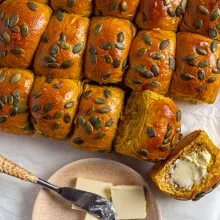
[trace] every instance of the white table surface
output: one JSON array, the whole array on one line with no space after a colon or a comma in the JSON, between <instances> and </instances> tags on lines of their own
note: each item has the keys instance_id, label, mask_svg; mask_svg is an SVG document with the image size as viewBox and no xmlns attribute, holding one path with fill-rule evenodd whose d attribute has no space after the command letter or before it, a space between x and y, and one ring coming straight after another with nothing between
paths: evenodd
<instances>
[{"instance_id":1,"label":"white table surface","mask_svg":"<svg viewBox=\"0 0 220 220\"><path fill-rule=\"evenodd\" d=\"M141 174L148 183L156 195L162 212L162 216L163 220L220 220L220 187L219 187L199 201L197 202L188 201L188 202L177 201L165 195L159 191L150 178L149 173L152 164L123 156L116 153L110 154L92 153L79 150L70 146L68 142L61 142L44 138L32 136L30 137L18 136L10 134L0 133L0 154L33 172L43 179L47 179L56 171L65 165L76 160L87 158L94 158L98 157L115 160L125 164L129 166ZM23 182L12 177L0 174L0 220L30 220L35 199L40 188L33 184ZM214 105L191 105L177 102L183 112L183 132L186 134L196 129L205 129L217 146L220 146L220 95Z\"/></svg>"}]
</instances>

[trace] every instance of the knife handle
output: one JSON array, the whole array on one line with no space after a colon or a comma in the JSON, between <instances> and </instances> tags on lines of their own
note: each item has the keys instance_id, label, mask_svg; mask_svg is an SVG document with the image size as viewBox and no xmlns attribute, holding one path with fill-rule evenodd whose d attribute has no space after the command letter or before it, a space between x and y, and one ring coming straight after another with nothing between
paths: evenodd
<instances>
[{"instance_id":1,"label":"knife handle","mask_svg":"<svg viewBox=\"0 0 220 220\"><path fill-rule=\"evenodd\" d=\"M37 176L33 174L16 164L12 162L0 155L0 172L4 173L6 174L20 179L26 181L33 183L37 183L38 178Z\"/></svg>"}]
</instances>

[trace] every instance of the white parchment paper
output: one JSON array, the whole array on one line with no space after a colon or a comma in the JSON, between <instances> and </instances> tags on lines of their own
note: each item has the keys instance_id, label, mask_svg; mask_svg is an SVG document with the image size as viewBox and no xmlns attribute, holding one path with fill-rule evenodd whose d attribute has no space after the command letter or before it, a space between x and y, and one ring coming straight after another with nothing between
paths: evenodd
<instances>
[{"instance_id":1,"label":"white parchment paper","mask_svg":"<svg viewBox=\"0 0 220 220\"><path fill-rule=\"evenodd\" d=\"M184 202L173 200L159 191L152 181L149 175L149 171L153 164L122 156L116 153L111 154L91 153L72 148L68 142L61 142L38 137L29 137L0 133L0 154L33 172L43 179L47 179L57 170L69 163L79 159L99 157L119 161L131 167L141 174L149 184L155 193L159 202L161 208L163 220L220 220L220 186L201 200L197 202ZM40 187L33 184L27 183L5 175L0 173L0 220L31 220L31 216L34 202ZM196 129L202 129L206 130L216 145L220 148L220 94L214 105L194 105L186 103L176 102L183 112L183 125L182 130L185 135Z\"/></svg>"}]
</instances>

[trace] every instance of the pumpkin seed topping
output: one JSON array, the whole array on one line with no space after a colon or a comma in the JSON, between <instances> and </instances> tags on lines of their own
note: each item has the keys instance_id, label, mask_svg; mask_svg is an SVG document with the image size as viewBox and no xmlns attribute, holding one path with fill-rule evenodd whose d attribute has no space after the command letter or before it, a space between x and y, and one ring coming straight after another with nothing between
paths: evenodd
<instances>
[{"instance_id":1,"label":"pumpkin seed topping","mask_svg":"<svg viewBox=\"0 0 220 220\"><path fill-rule=\"evenodd\" d=\"M85 141L81 138L75 138L74 140L73 138L73 143L78 145L82 145L84 142Z\"/></svg>"},{"instance_id":2,"label":"pumpkin seed topping","mask_svg":"<svg viewBox=\"0 0 220 220\"><path fill-rule=\"evenodd\" d=\"M29 9L31 9L33 11L37 11L38 10L38 6L34 3L29 1L27 4L28 4Z\"/></svg>"},{"instance_id":3,"label":"pumpkin seed topping","mask_svg":"<svg viewBox=\"0 0 220 220\"><path fill-rule=\"evenodd\" d=\"M10 18L9 24L9 27L13 27L13 26L17 25L17 24L19 21L19 16L17 15L13 16Z\"/></svg>"},{"instance_id":4,"label":"pumpkin seed topping","mask_svg":"<svg viewBox=\"0 0 220 220\"><path fill-rule=\"evenodd\" d=\"M61 32L59 37L59 41L66 41L67 39L67 37L65 33L63 32Z\"/></svg>"},{"instance_id":5,"label":"pumpkin seed topping","mask_svg":"<svg viewBox=\"0 0 220 220\"><path fill-rule=\"evenodd\" d=\"M141 149L140 153L145 157L147 158L149 155L148 151L144 149Z\"/></svg>"},{"instance_id":6,"label":"pumpkin seed topping","mask_svg":"<svg viewBox=\"0 0 220 220\"><path fill-rule=\"evenodd\" d=\"M123 43L124 39L125 41L125 36L124 32L120 32L117 36L117 42L119 43Z\"/></svg>"},{"instance_id":7,"label":"pumpkin seed topping","mask_svg":"<svg viewBox=\"0 0 220 220\"><path fill-rule=\"evenodd\" d=\"M10 79L10 82L14 84L15 83L19 82L20 81L22 77L21 73L16 73L12 75Z\"/></svg>"},{"instance_id":8,"label":"pumpkin seed topping","mask_svg":"<svg viewBox=\"0 0 220 220\"><path fill-rule=\"evenodd\" d=\"M58 41L58 43L59 47L63 49L64 50L68 50L70 47L69 43L68 43L64 41Z\"/></svg>"},{"instance_id":9,"label":"pumpkin seed topping","mask_svg":"<svg viewBox=\"0 0 220 220\"><path fill-rule=\"evenodd\" d=\"M2 36L5 43L6 44L10 44L11 43L11 39L10 35L6 32L4 32Z\"/></svg>"},{"instance_id":10,"label":"pumpkin seed topping","mask_svg":"<svg viewBox=\"0 0 220 220\"><path fill-rule=\"evenodd\" d=\"M168 6L170 4L170 0L163 0L163 2L164 6Z\"/></svg>"},{"instance_id":11,"label":"pumpkin seed topping","mask_svg":"<svg viewBox=\"0 0 220 220\"><path fill-rule=\"evenodd\" d=\"M71 68L73 66L74 62L70 60L69 60L67 61L66 61L61 64L61 68L66 69Z\"/></svg>"},{"instance_id":12,"label":"pumpkin seed topping","mask_svg":"<svg viewBox=\"0 0 220 220\"><path fill-rule=\"evenodd\" d=\"M196 20L195 26L196 30L198 30L202 28L203 26L203 20L198 20L197 22Z\"/></svg>"},{"instance_id":13,"label":"pumpkin seed topping","mask_svg":"<svg viewBox=\"0 0 220 220\"><path fill-rule=\"evenodd\" d=\"M137 66L136 67L136 71L140 73L144 71L146 67L146 64L141 64Z\"/></svg>"},{"instance_id":14,"label":"pumpkin seed topping","mask_svg":"<svg viewBox=\"0 0 220 220\"><path fill-rule=\"evenodd\" d=\"M152 38L146 34L145 33L143 38L145 43L149 45L152 45Z\"/></svg>"},{"instance_id":15,"label":"pumpkin seed topping","mask_svg":"<svg viewBox=\"0 0 220 220\"><path fill-rule=\"evenodd\" d=\"M116 48L120 50L124 50L125 49L125 45L122 43L118 43L118 41L115 45L115 49Z\"/></svg>"},{"instance_id":16,"label":"pumpkin seed topping","mask_svg":"<svg viewBox=\"0 0 220 220\"><path fill-rule=\"evenodd\" d=\"M48 43L50 41L48 36L45 34L44 33L41 37L41 40L46 43Z\"/></svg>"},{"instance_id":17,"label":"pumpkin seed topping","mask_svg":"<svg viewBox=\"0 0 220 220\"><path fill-rule=\"evenodd\" d=\"M176 17L178 17L182 18L183 10L182 6L178 6L176 9Z\"/></svg>"},{"instance_id":18,"label":"pumpkin seed topping","mask_svg":"<svg viewBox=\"0 0 220 220\"><path fill-rule=\"evenodd\" d=\"M110 120L106 122L105 127L110 127L114 124L115 120L113 117L111 120L110 118Z\"/></svg>"},{"instance_id":19,"label":"pumpkin seed topping","mask_svg":"<svg viewBox=\"0 0 220 220\"><path fill-rule=\"evenodd\" d=\"M10 28L12 32L17 33L21 32L20 31L20 28L17 26L13 26Z\"/></svg>"},{"instance_id":20,"label":"pumpkin seed topping","mask_svg":"<svg viewBox=\"0 0 220 220\"><path fill-rule=\"evenodd\" d=\"M93 127L90 122L86 121L88 122L85 122L84 127L85 132L90 135L93 133Z\"/></svg>"},{"instance_id":21,"label":"pumpkin seed topping","mask_svg":"<svg viewBox=\"0 0 220 220\"><path fill-rule=\"evenodd\" d=\"M187 5L187 1L189 0L182 0L181 5L181 6L184 11Z\"/></svg>"},{"instance_id":22,"label":"pumpkin seed topping","mask_svg":"<svg viewBox=\"0 0 220 220\"><path fill-rule=\"evenodd\" d=\"M53 118L56 119L63 117L64 113L64 111L58 111L54 114Z\"/></svg>"},{"instance_id":23,"label":"pumpkin seed topping","mask_svg":"<svg viewBox=\"0 0 220 220\"><path fill-rule=\"evenodd\" d=\"M177 122L180 122L182 117L182 113L181 110L178 110L176 114L176 118Z\"/></svg>"},{"instance_id":24,"label":"pumpkin seed topping","mask_svg":"<svg viewBox=\"0 0 220 220\"><path fill-rule=\"evenodd\" d=\"M134 79L133 82L133 83L138 85L143 84L143 81L138 79Z\"/></svg>"},{"instance_id":25,"label":"pumpkin seed topping","mask_svg":"<svg viewBox=\"0 0 220 220\"><path fill-rule=\"evenodd\" d=\"M110 10L114 12L118 10L119 6L119 4L117 0L116 0L111 4L110 9Z\"/></svg>"},{"instance_id":26,"label":"pumpkin seed topping","mask_svg":"<svg viewBox=\"0 0 220 220\"><path fill-rule=\"evenodd\" d=\"M89 53L93 54L97 54L97 52L96 48L89 48Z\"/></svg>"},{"instance_id":27,"label":"pumpkin seed topping","mask_svg":"<svg viewBox=\"0 0 220 220\"><path fill-rule=\"evenodd\" d=\"M113 66L115 69L119 68L121 60L119 59L121 58L116 58L113 62Z\"/></svg>"},{"instance_id":28,"label":"pumpkin seed topping","mask_svg":"<svg viewBox=\"0 0 220 220\"><path fill-rule=\"evenodd\" d=\"M213 41L210 46L211 51L214 53L217 51L217 43L214 41Z\"/></svg>"},{"instance_id":29,"label":"pumpkin seed topping","mask_svg":"<svg viewBox=\"0 0 220 220\"><path fill-rule=\"evenodd\" d=\"M32 117L30 117L30 120L32 124L37 124L36 120Z\"/></svg>"},{"instance_id":30,"label":"pumpkin seed topping","mask_svg":"<svg viewBox=\"0 0 220 220\"><path fill-rule=\"evenodd\" d=\"M53 102L49 102L51 103L46 104L44 108L44 111L47 112L51 111L55 105L57 103Z\"/></svg>"},{"instance_id":31,"label":"pumpkin seed topping","mask_svg":"<svg viewBox=\"0 0 220 220\"><path fill-rule=\"evenodd\" d=\"M61 123L60 122L56 122L53 126L53 130L57 130L61 127Z\"/></svg>"},{"instance_id":32,"label":"pumpkin seed topping","mask_svg":"<svg viewBox=\"0 0 220 220\"><path fill-rule=\"evenodd\" d=\"M74 46L72 50L73 54L77 54L81 52L83 49L84 45L82 44L78 44Z\"/></svg>"},{"instance_id":33,"label":"pumpkin seed topping","mask_svg":"<svg viewBox=\"0 0 220 220\"><path fill-rule=\"evenodd\" d=\"M184 60L189 61L187 60L192 60L197 56L194 54L189 54L191 55L186 55L188 56L184 57Z\"/></svg>"},{"instance_id":34,"label":"pumpkin seed topping","mask_svg":"<svg viewBox=\"0 0 220 220\"><path fill-rule=\"evenodd\" d=\"M12 95L11 94L8 98L8 103L9 105L13 105L14 99Z\"/></svg>"},{"instance_id":35,"label":"pumpkin seed topping","mask_svg":"<svg viewBox=\"0 0 220 220\"><path fill-rule=\"evenodd\" d=\"M1 74L0 77L0 83L1 83L6 79L7 73L5 72Z\"/></svg>"},{"instance_id":36,"label":"pumpkin seed topping","mask_svg":"<svg viewBox=\"0 0 220 220\"><path fill-rule=\"evenodd\" d=\"M209 66L209 62L207 61L200 61L198 64L199 67L202 68Z\"/></svg>"},{"instance_id":37,"label":"pumpkin seed topping","mask_svg":"<svg viewBox=\"0 0 220 220\"><path fill-rule=\"evenodd\" d=\"M19 55L24 54L24 50L20 48L14 48L10 50L10 52L16 55Z\"/></svg>"},{"instance_id":38,"label":"pumpkin seed topping","mask_svg":"<svg viewBox=\"0 0 220 220\"><path fill-rule=\"evenodd\" d=\"M112 42L107 42L103 44L101 48L105 50L111 50L115 48L115 44Z\"/></svg>"},{"instance_id":39,"label":"pumpkin seed topping","mask_svg":"<svg viewBox=\"0 0 220 220\"><path fill-rule=\"evenodd\" d=\"M156 137L156 133L155 129L151 127L147 127L146 134L147 132L148 137L152 138Z\"/></svg>"},{"instance_id":40,"label":"pumpkin seed topping","mask_svg":"<svg viewBox=\"0 0 220 220\"><path fill-rule=\"evenodd\" d=\"M32 107L32 111L35 112L39 111L41 108L40 104L37 104Z\"/></svg>"},{"instance_id":41,"label":"pumpkin seed topping","mask_svg":"<svg viewBox=\"0 0 220 220\"><path fill-rule=\"evenodd\" d=\"M56 57L59 52L59 48L58 45L52 45L50 49L50 52L51 56Z\"/></svg>"},{"instance_id":42,"label":"pumpkin seed topping","mask_svg":"<svg viewBox=\"0 0 220 220\"><path fill-rule=\"evenodd\" d=\"M98 112L103 114L111 112L111 109L106 107L101 107L103 108L98 108L97 110Z\"/></svg>"},{"instance_id":43,"label":"pumpkin seed topping","mask_svg":"<svg viewBox=\"0 0 220 220\"><path fill-rule=\"evenodd\" d=\"M89 120L89 122L93 125L95 125L96 121L98 117L94 115L95 116L92 116ZM84 124L84 123L83 122L83 124Z\"/></svg>"},{"instance_id":44,"label":"pumpkin seed topping","mask_svg":"<svg viewBox=\"0 0 220 220\"><path fill-rule=\"evenodd\" d=\"M205 78L205 71L203 70L199 70L198 75L199 80L204 80Z\"/></svg>"},{"instance_id":45,"label":"pumpkin seed topping","mask_svg":"<svg viewBox=\"0 0 220 220\"><path fill-rule=\"evenodd\" d=\"M141 71L140 75L145 78L149 78L147 79L154 77L154 74L150 71L146 70L142 72Z\"/></svg>"},{"instance_id":46,"label":"pumpkin seed topping","mask_svg":"<svg viewBox=\"0 0 220 220\"><path fill-rule=\"evenodd\" d=\"M0 101L0 110L2 110L4 106L5 105L1 102L3 101Z\"/></svg>"},{"instance_id":47,"label":"pumpkin seed topping","mask_svg":"<svg viewBox=\"0 0 220 220\"><path fill-rule=\"evenodd\" d=\"M112 59L111 55L105 55L104 58L106 63L108 64L112 64L113 63L113 59Z\"/></svg>"},{"instance_id":48,"label":"pumpkin seed topping","mask_svg":"<svg viewBox=\"0 0 220 220\"><path fill-rule=\"evenodd\" d=\"M88 98L92 96L92 90L87 90L89 91L84 92L82 96L82 98L88 99Z\"/></svg>"},{"instance_id":49,"label":"pumpkin seed topping","mask_svg":"<svg viewBox=\"0 0 220 220\"><path fill-rule=\"evenodd\" d=\"M204 48L196 47L196 52L200 55L207 55L207 52Z\"/></svg>"},{"instance_id":50,"label":"pumpkin seed topping","mask_svg":"<svg viewBox=\"0 0 220 220\"><path fill-rule=\"evenodd\" d=\"M7 94L2 94L1 98L1 102L2 100L3 104L6 104L7 103L7 99L8 99L6 95Z\"/></svg>"},{"instance_id":51,"label":"pumpkin seed topping","mask_svg":"<svg viewBox=\"0 0 220 220\"><path fill-rule=\"evenodd\" d=\"M20 114L27 113L29 108L29 107L24 105L24 106L19 107L18 110L19 115Z\"/></svg>"},{"instance_id":52,"label":"pumpkin seed topping","mask_svg":"<svg viewBox=\"0 0 220 220\"><path fill-rule=\"evenodd\" d=\"M63 21L64 19L64 13L62 11L58 10L56 13L56 16L59 21Z\"/></svg>"},{"instance_id":53,"label":"pumpkin seed topping","mask_svg":"<svg viewBox=\"0 0 220 220\"><path fill-rule=\"evenodd\" d=\"M200 92L204 92L205 90L205 86L203 85L199 87L198 90Z\"/></svg>"},{"instance_id":54,"label":"pumpkin seed topping","mask_svg":"<svg viewBox=\"0 0 220 220\"><path fill-rule=\"evenodd\" d=\"M175 132L177 133L181 132L181 127L179 125L177 128L176 126Z\"/></svg>"},{"instance_id":55,"label":"pumpkin seed topping","mask_svg":"<svg viewBox=\"0 0 220 220\"><path fill-rule=\"evenodd\" d=\"M210 77L207 82L210 83L214 83L216 81L216 77L214 76L212 77Z\"/></svg>"},{"instance_id":56,"label":"pumpkin seed topping","mask_svg":"<svg viewBox=\"0 0 220 220\"><path fill-rule=\"evenodd\" d=\"M111 96L111 91L109 89L105 89L104 94L106 98L110 98Z\"/></svg>"},{"instance_id":57,"label":"pumpkin seed topping","mask_svg":"<svg viewBox=\"0 0 220 220\"><path fill-rule=\"evenodd\" d=\"M157 81L152 81L148 83L150 84L149 85L153 87L154 88L160 87L161 85L161 83Z\"/></svg>"},{"instance_id":58,"label":"pumpkin seed topping","mask_svg":"<svg viewBox=\"0 0 220 220\"><path fill-rule=\"evenodd\" d=\"M169 60L169 66L171 70L171 71L175 71L176 66L176 62L174 58L170 57Z\"/></svg>"},{"instance_id":59,"label":"pumpkin seed topping","mask_svg":"<svg viewBox=\"0 0 220 220\"><path fill-rule=\"evenodd\" d=\"M65 108L68 109L73 107L75 103L75 102L72 101L64 105Z\"/></svg>"},{"instance_id":60,"label":"pumpkin seed topping","mask_svg":"<svg viewBox=\"0 0 220 220\"><path fill-rule=\"evenodd\" d=\"M160 146L159 149L163 152L167 151L168 149L168 147L164 145Z\"/></svg>"},{"instance_id":61,"label":"pumpkin seed topping","mask_svg":"<svg viewBox=\"0 0 220 220\"><path fill-rule=\"evenodd\" d=\"M113 74L109 73L105 73L104 75L103 73L102 80L104 81L108 80L111 76Z\"/></svg>"},{"instance_id":62,"label":"pumpkin seed topping","mask_svg":"<svg viewBox=\"0 0 220 220\"><path fill-rule=\"evenodd\" d=\"M54 57L50 56L45 56L44 59L45 61L51 63L55 63L56 61L56 59ZM58 65L59 65L59 64L58 63Z\"/></svg>"},{"instance_id":63,"label":"pumpkin seed topping","mask_svg":"<svg viewBox=\"0 0 220 220\"><path fill-rule=\"evenodd\" d=\"M15 108L16 107L20 107L21 103L21 101L19 97L15 97L14 100L13 104Z\"/></svg>"},{"instance_id":64,"label":"pumpkin seed topping","mask_svg":"<svg viewBox=\"0 0 220 220\"><path fill-rule=\"evenodd\" d=\"M159 52L152 52L151 54L150 52L150 56L152 59L159 60L164 60L165 59L165 55Z\"/></svg>"},{"instance_id":65,"label":"pumpkin seed topping","mask_svg":"<svg viewBox=\"0 0 220 220\"><path fill-rule=\"evenodd\" d=\"M147 49L145 48L141 48L143 49L138 50L137 55L138 57L143 56L147 53Z\"/></svg>"},{"instance_id":66,"label":"pumpkin seed topping","mask_svg":"<svg viewBox=\"0 0 220 220\"><path fill-rule=\"evenodd\" d=\"M216 74L220 74L220 70L216 68L214 69L212 69L212 73Z\"/></svg>"},{"instance_id":67,"label":"pumpkin seed topping","mask_svg":"<svg viewBox=\"0 0 220 220\"><path fill-rule=\"evenodd\" d=\"M209 34L212 39L216 39L218 36L218 30L216 28L212 28L209 30Z\"/></svg>"},{"instance_id":68,"label":"pumpkin seed topping","mask_svg":"<svg viewBox=\"0 0 220 220\"><path fill-rule=\"evenodd\" d=\"M188 73L182 73L181 76L182 79L186 81L192 80L196 78L192 75Z\"/></svg>"},{"instance_id":69,"label":"pumpkin seed topping","mask_svg":"<svg viewBox=\"0 0 220 220\"><path fill-rule=\"evenodd\" d=\"M212 21L215 21L219 18L220 14L220 10L217 8L213 10L210 16L210 20Z\"/></svg>"},{"instance_id":70,"label":"pumpkin seed topping","mask_svg":"<svg viewBox=\"0 0 220 220\"><path fill-rule=\"evenodd\" d=\"M216 64L218 69L220 70L220 57L219 59L218 57L217 62Z\"/></svg>"},{"instance_id":71,"label":"pumpkin seed topping","mask_svg":"<svg viewBox=\"0 0 220 220\"><path fill-rule=\"evenodd\" d=\"M158 77L160 73L160 70L158 66L157 65L153 65L151 69L151 70L156 78L157 77Z\"/></svg>"},{"instance_id":72,"label":"pumpkin seed topping","mask_svg":"<svg viewBox=\"0 0 220 220\"><path fill-rule=\"evenodd\" d=\"M170 122L167 127L168 132L169 131L172 130L172 124Z\"/></svg>"},{"instance_id":73,"label":"pumpkin seed topping","mask_svg":"<svg viewBox=\"0 0 220 220\"><path fill-rule=\"evenodd\" d=\"M5 13L2 9L0 12L0 18L1 20L4 16Z\"/></svg>"},{"instance_id":74,"label":"pumpkin seed topping","mask_svg":"<svg viewBox=\"0 0 220 220\"><path fill-rule=\"evenodd\" d=\"M167 144L171 142L171 140L172 139L168 138L164 140L163 143L163 144Z\"/></svg>"},{"instance_id":75,"label":"pumpkin seed topping","mask_svg":"<svg viewBox=\"0 0 220 220\"><path fill-rule=\"evenodd\" d=\"M199 5L198 7L201 13L205 15L208 15L209 14L209 10L204 6L203 5Z\"/></svg>"},{"instance_id":76,"label":"pumpkin seed topping","mask_svg":"<svg viewBox=\"0 0 220 220\"><path fill-rule=\"evenodd\" d=\"M126 13L128 9L128 5L126 1L124 0L122 1L120 7L121 5L121 11L124 13Z\"/></svg>"},{"instance_id":77,"label":"pumpkin seed topping","mask_svg":"<svg viewBox=\"0 0 220 220\"><path fill-rule=\"evenodd\" d=\"M90 54L90 60L92 64L97 64L97 56L94 54Z\"/></svg>"},{"instance_id":78,"label":"pumpkin seed topping","mask_svg":"<svg viewBox=\"0 0 220 220\"><path fill-rule=\"evenodd\" d=\"M2 115L0 115L0 123L4 123L8 118L8 116Z\"/></svg>"},{"instance_id":79,"label":"pumpkin seed topping","mask_svg":"<svg viewBox=\"0 0 220 220\"><path fill-rule=\"evenodd\" d=\"M171 17L175 17L175 12L173 8L171 7L170 6L167 10L168 15Z\"/></svg>"},{"instance_id":80,"label":"pumpkin seed topping","mask_svg":"<svg viewBox=\"0 0 220 220\"><path fill-rule=\"evenodd\" d=\"M105 99L103 98L95 98L95 100L94 100L96 104L106 104L107 103Z\"/></svg>"},{"instance_id":81,"label":"pumpkin seed topping","mask_svg":"<svg viewBox=\"0 0 220 220\"><path fill-rule=\"evenodd\" d=\"M94 34L97 35L102 31L103 25L102 24L98 24L94 30Z\"/></svg>"},{"instance_id":82,"label":"pumpkin seed topping","mask_svg":"<svg viewBox=\"0 0 220 220\"><path fill-rule=\"evenodd\" d=\"M89 116L94 112L94 108L93 107L91 108L87 111L87 115Z\"/></svg>"},{"instance_id":83,"label":"pumpkin seed topping","mask_svg":"<svg viewBox=\"0 0 220 220\"><path fill-rule=\"evenodd\" d=\"M77 0L68 0L67 3L67 5L71 8L75 5Z\"/></svg>"},{"instance_id":84,"label":"pumpkin seed topping","mask_svg":"<svg viewBox=\"0 0 220 220\"><path fill-rule=\"evenodd\" d=\"M64 116L64 122L66 123L70 123L71 119L71 117L69 113L66 113Z\"/></svg>"},{"instance_id":85,"label":"pumpkin seed topping","mask_svg":"<svg viewBox=\"0 0 220 220\"><path fill-rule=\"evenodd\" d=\"M82 125L82 127L85 123L84 117L81 115L79 115L77 119L77 121L78 125Z\"/></svg>"},{"instance_id":86,"label":"pumpkin seed topping","mask_svg":"<svg viewBox=\"0 0 220 220\"><path fill-rule=\"evenodd\" d=\"M172 130L168 130L170 131L166 131L168 132L166 133L164 138L166 139L170 137L172 133Z\"/></svg>"},{"instance_id":87,"label":"pumpkin seed topping","mask_svg":"<svg viewBox=\"0 0 220 220\"><path fill-rule=\"evenodd\" d=\"M106 135L106 133L104 132L100 132L96 134L94 138L95 139L101 139L105 137Z\"/></svg>"},{"instance_id":88,"label":"pumpkin seed topping","mask_svg":"<svg viewBox=\"0 0 220 220\"><path fill-rule=\"evenodd\" d=\"M58 89L62 88L63 86L63 84L59 83L57 83L53 85L53 88Z\"/></svg>"},{"instance_id":89,"label":"pumpkin seed topping","mask_svg":"<svg viewBox=\"0 0 220 220\"><path fill-rule=\"evenodd\" d=\"M45 67L50 68L59 68L60 65L57 63L52 62L45 65L47 66Z\"/></svg>"},{"instance_id":90,"label":"pumpkin seed topping","mask_svg":"<svg viewBox=\"0 0 220 220\"><path fill-rule=\"evenodd\" d=\"M6 51L0 50L0 58L7 56L6 55Z\"/></svg>"},{"instance_id":91,"label":"pumpkin seed topping","mask_svg":"<svg viewBox=\"0 0 220 220\"><path fill-rule=\"evenodd\" d=\"M164 40L160 43L159 48L160 50L164 50L169 44L170 41L168 40Z\"/></svg>"},{"instance_id":92,"label":"pumpkin seed topping","mask_svg":"<svg viewBox=\"0 0 220 220\"><path fill-rule=\"evenodd\" d=\"M52 119L51 116L47 115L42 116L42 118L46 120L51 120Z\"/></svg>"},{"instance_id":93,"label":"pumpkin seed topping","mask_svg":"<svg viewBox=\"0 0 220 220\"><path fill-rule=\"evenodd\" d=\"M98 130L102 128L102 119L98 117L97 118L95 123L95 127L97 131Z\"/></svg>"}]
</instances>

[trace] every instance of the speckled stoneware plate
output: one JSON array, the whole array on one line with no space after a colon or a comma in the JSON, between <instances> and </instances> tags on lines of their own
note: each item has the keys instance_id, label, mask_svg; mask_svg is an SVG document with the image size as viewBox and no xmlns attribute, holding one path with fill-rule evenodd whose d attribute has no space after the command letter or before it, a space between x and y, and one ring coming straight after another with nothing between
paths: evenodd
<instances>
[{"instance_id":1,"label":"speckled stoneware plate","mask_svg":"<svg viewBox=\"0 0 220 220\"><path fill-rule=\"evenodd\" d=\"M57 171L49 180L49 182L61 186L74 186L77 177L80 177L100 181L111 182L115 185L142 185L146 188L147 200L147 210L148 216L145 220L161 220L161 216L159 207L155 197L148 185L140 175L130 168L120 163L114 161L102 159L84 159L69 164ZM34 207L32 216L32 220L79 220L84 218L84 214L79 211L71 210L71 203L70 203L49 190L42 189L39 194L36 200Z\"/></svg>"}]
</instances>

